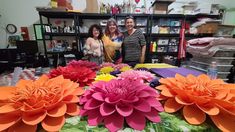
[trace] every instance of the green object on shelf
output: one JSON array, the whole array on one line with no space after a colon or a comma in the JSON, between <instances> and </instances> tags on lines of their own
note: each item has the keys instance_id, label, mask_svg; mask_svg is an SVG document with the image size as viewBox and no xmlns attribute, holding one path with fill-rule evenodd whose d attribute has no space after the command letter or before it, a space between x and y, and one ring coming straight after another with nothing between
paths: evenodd
<instances>
[{"instance_id":1,"label":"green object on shelf","mask_svg":"<svg viewBox=\"0 0 235 132\"><path fill-rule=\"evenodd\" d=\"M189 132L187 131L194 132L220 132L216 127L207 122L200 125L191 125L186 122L180 114L170 114L163 112L158 114L162 117L161 118L162 122L158 123L154 123L150 122L147 123L145 129L141 131L138 131L139 132L186 132L184 131ZM73 117L66 119L66 122L60 132L108 132L108 129L103 126L104 125L94 126L89 126L86 120L83 118L81 119L78 115L77 117ZM122 128L121 132L138 132L135 130L127 127L123 129Z\"/></svg>"}]
</instances>

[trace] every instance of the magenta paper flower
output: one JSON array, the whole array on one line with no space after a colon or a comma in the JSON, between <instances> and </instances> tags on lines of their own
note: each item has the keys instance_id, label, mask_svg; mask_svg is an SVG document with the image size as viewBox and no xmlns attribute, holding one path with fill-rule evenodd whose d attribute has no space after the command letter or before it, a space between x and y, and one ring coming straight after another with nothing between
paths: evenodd
<instances>
[{"instance_id":1,"label":"magenta paper flower","mask_svg":"<svg viewBox=\"0 0 235 132\"><path fill-rule=\"evenodd\" d=\"M147 119L151 121L156 123L161 121L161 120L158 114L159 111L163 111L163 108L161 104L155 97L159 95L155 90L145 84L138 81L132 81L126 80L114 79L108 82L98 82L93 84L89 90L85 91L84 95L81 98L80 102L82 107L80 112L81 116L88 116L88 125L95 126L102 123L112 132L122 129L125 121L132 129L140 130L144 130Z\"/></svg>"},{"instance_id":2,"label":"magenta paper flower","mask_svg":"<svg viewBox=\"0 0 235 132\"><path fill-rule=\"evenodd\" d=\"M113 67L114 69L115 64L108 62L104 63L101 65L101 68L106 67Z\"/></svg>"},{"instance_id":3,"label":"magenta paper flower","mask_svg":"<svg viewBox=\"0 0 235 132\"><path fill-rule=\"evenodd\" d=\"M88 68L81 66L74 66L70 65L70 66L63 67L59 67L56 69L51 70L48 75L50 77L48 78L53 78L58 76L60 75L64 75L62 76L66 79L70 79L72 81L79 83L79 87L80 85L81 87L90 85L94 80L96 76L96 75L95 71L94 71L89 68Z\"/></svg>"},{"instance_id":4,"label":"magenta paper flower","mask_svg":"<svg viewBox=\"0 0 235 132\"><path fill-rule=\"evenodd\" d=\"M155 78L155 76L149 72L148 71L140 70L130 70L123 72L117 76L120 78L132 80L141 80L149 82Z\"/></svg>"},{"instance_id":5,"label":"magenta paper flower","mask_svg":"<svg viewBox=\"0 0 235 132\"><path fill-rule=\"evenodd\" d=\"M68 66L72 65L70 66L81 66L89 68L96 71L99 70L99 66L94 62L80 60L78 61L75 60L71 61L68 65Z\"/></svg>"}]
</instances>

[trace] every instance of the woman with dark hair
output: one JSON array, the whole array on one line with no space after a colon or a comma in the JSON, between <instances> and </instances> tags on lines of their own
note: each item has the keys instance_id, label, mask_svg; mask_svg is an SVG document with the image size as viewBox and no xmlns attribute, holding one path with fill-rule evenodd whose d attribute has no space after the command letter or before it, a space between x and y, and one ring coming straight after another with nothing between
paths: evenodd
<instances>
[{"instance_id":1,"label":"woman with dark hair","mask_svg":"<svg viewBox=\"0 0 235 132\"><path fill-rule=\"evenodd\" d=\"M124 38L123 42L122 47L123 62L128 64L132 66L135 66L135 64L140 63L144 63L145 59L146 45L146 41L141 29L137 29L133 27L135 27L135 21L133 17L134 16L127 16L125 19L125 26L127 30L128 31L124 32Z\"/></svg>"},{"instance_id":2,"label":"woman with dark hair","mask_svg":"<svg viewBox=\"0 0 235 132\"><path fill-rule=\"evenodd\" d=\"M104 60L104 52L103 43L101 39L102 39L103 35L101 27L96 24L92 25L91 25L90 29L89 27L88 36L89 36L86 41L84 48L84 55L88 57L88 60L94 62L98 64L102 64Z\"/></svg>"},{"instance_id":3,"label":"woman with dark hair","mask_svg":"<svg viewBox=\"0 0 235 132\"><path fill-rule=\"evenodd\" d=\"M121 61L121 55L120 50L123 38L123 34L118 30L118 27L115 19L111 18L107 21L107 25L105 30L105 34L102 39L103 40L106 53L105 56L105 61L110 62L116 63L120 63Z\"/></svg>"}]
</instances>

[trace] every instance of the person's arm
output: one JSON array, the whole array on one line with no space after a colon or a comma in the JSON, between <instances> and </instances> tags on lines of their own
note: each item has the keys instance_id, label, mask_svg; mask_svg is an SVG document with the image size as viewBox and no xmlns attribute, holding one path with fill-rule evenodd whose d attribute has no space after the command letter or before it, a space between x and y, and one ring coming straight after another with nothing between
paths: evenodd
<instances>
[{"instance_id":1,"label":"person's arm","mask_svg":"<svg viewBox=\"0 0 235 132\"><path fill-rule=\"evenodd\" d=\"M92 42L91 38L88 38L86 41L85 45L84 46L84 50L83 48L84 55L89 55L94 53L92 52L91 51L91 45L90 47L91 43L91 40Z\"/></svg>"},{"instance_id":2,"label":"person's arm","mask_svg":"<svg viewBox=\"0 0 235 132\"><path fill-rule=\"evenodd\" d=\"M139 30L141 33L139 40L140 39L139 43L140 42L141 49L140 62L140 63L144 63L145 59L146 46L146 42L145 37L142 32L143 31Z\"/></svg>"},{"instance_id":3,"label":"person's arm","mask_svg":"<svg viewBox=\"0 0 235 132\"><path fill-rule=\"evenodd\" d=\"M141 54L140 59L140 63L144 63L145 59L146 45L145 45L141 47Z\"/></svg>"}]
</instances>

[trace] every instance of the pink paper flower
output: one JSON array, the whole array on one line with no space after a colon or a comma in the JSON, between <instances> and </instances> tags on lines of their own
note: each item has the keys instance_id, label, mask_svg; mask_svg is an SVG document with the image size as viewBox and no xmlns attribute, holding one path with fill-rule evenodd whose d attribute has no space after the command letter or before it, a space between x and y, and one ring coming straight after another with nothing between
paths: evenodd
<instances>
[{"instance_id":1,"label":"pink paper flower","mask_svg":"<svg viewBox=\"0 0 235 132\"><path fill-rule=\"evenodd\" d=\"M141 80L149 82L155 78L154 75L147 71L141 70L129 70L125 72L123 72L117 76L120 78L132 80Z\"/></svg>"},{"instance_id":2,"label":"pink paper flower","mask_svg":"<svg viewBox=\"0 0 235 132\"><path fill-rule=\"evenodd\" d=\"M70 79L72 81L79 83L79 86L83 87L86 86L90 85L94 80L96 76L96 75L95 71L92 70L88 68L81 66L74 66L70 65L70 66L63 67L59 67L56 69L51 70L49 74L47 75L51 78L58 77L56 76L62 75L66 79Z\"/></svg>"},{"instance_id":3,"label":"pink paper flower","mask_svg":"<svg viewBox=\"0 0 235 132\"><path fill-rule=\"evenodd\" d=\"M116 131L123 128L124 122L134 129L139 130L144 130L147 119L153 122L160 122L161 120L158 114L159 111L163 111L163 108L161 104L156 98L158 95L157 91L146 85L137 81L122 80L118 79L115 79L108 82L98 82L93 84L89 90L87 90L81 98L80 102L82 106L81 113L80 111L81 116L88 116L88 125L95 126L102 123L112 132Z\"/></svg>"},{"instance_id":4,"label":"pink paper flower","mask_svg":"<svg viewBox=\"0 0 235 132\"><path fill-rule=\"evenodd\" d=\"M115 64L108 62L104 63L101 65L101 68L106 67L113 67L114 69Z\"/></svg>"},{"instance_id":5,"label":"pink paper flower","mask_svg":"<svg viewBox=\"0 0 235 132\"><path fill-rule=\"evenodd\" d=\"M99 67L96 63L88 61L79 60L79 61L74 60L72 61L68 64L68 66L72 65L70 66L81 66L89 68L96 71L99 70Z\"/></svg>"}]
</instances>

